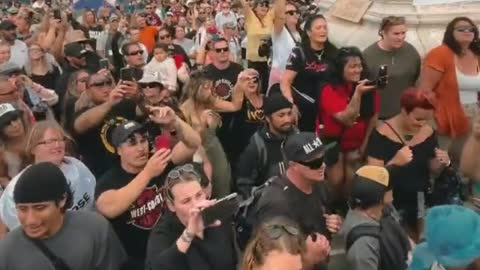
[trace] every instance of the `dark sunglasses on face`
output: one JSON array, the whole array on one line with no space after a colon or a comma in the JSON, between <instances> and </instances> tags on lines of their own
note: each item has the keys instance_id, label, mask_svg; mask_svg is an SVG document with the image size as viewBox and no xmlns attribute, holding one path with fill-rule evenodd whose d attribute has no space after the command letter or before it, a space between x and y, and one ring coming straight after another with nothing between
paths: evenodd
<instances>
[{"instance_id":1,"label":"dark sunglasses on face","mask_svg":"<svg viewBox=\"0 0 480 270\"><path fill-rule=\"evenodd\" d=\"M215 51L218 53L224 52L228 52L229 51L229 47L225 47L221 48L215 48Z\"/></svg>"},{"instance_id":2,"label":"dark sunglasses on face","mask_svg":"<svg viewBox=\"0 0 480 270\"><path fill-rule=\"evenodd\" d=\"M92 87L98 87L107 86L111 86L113 82L112 80L104 80L106 81L95 82L89 85Z\"/></svg>"},{"instance_id":3,"label":"dark sunglasses on face","mask_svg":"<svg viewBox=\"0 0 480 270\"><path fill-rule=\"evenodd\" d=\"M141 83L139 84L142 89L149 88L156 88L160 86L158 83L152 82L150 83Z\"/></svg>"},{"instance_id":4,"label":"dark sunglasses on face","mask_svg":"<svg viewBox=\"0 0 480 270\"><path fill-rule=\"evenodd\" d=\"M304 166L308 167L310 169L315 170L319 169L323 166L324 162L324 158L322 157L311 161L303 162L298 161L298 163L303 165Z\"/></svg>"},{"instance_id":5,"label":"dark sunglasses on face","mask_svg":"<svg viewBox=\"0 0 480 270\"><path fill-rule=\"evenodd\" d=\"M456 31L464 33L471 33L475 32L475 31L474 27L458 27L460 28L455 28Z\"/></svg>"},{"instance_id":6,"label":"dark sunglasses on face","mask_svg":"<svg viewBox=\"0 0 480 270\"><path fill-rule=\"evenodd\" d=\"M143 55L144 51L143 50L140 50L136 51L128 53L128 56L141 55Z\"/></svg>"},{"instance_id":7,"label":"dark sunglasses on face","mask_svg":"<svg viewBox=\"0 0 480 270\"><path fill-rule=\"evenodd\" d=\"M287 14L292 16L297 15L300 13L298 11L294 10L289 10L291 11L286 11L286 15Z\"/></svg>"},{"instance_id":8,"label":"dark sunglasses on face","mask_svg":"<svg viewBox=\"0 0 480 270\"><path fill-rule=\"evenodd\" d=\"M159 39L162 40L167 39L165 38L170 38L170 35L162 35L164 36L159 36Z\"/></svg>"},{"instance_id":9,"label":"dark sunglasses on face","mask_svg":"<svg viewBox=\"0 0 480 270\"><path fill-rule=\"evenodd\" d=\"M265 228L265 231L271 239L277 239L281 237L284 233L286 233L293 236L297 236L300 234L300 230L297 227L288 225L270 225Z\"/></svg>"}]
</instances>

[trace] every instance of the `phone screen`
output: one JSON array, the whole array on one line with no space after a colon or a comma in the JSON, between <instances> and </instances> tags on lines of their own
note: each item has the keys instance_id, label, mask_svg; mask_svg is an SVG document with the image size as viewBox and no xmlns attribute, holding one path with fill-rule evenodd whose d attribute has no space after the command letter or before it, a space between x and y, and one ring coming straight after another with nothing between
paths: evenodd
<instances>
[{"instance_id":1,"label":"phone screen","mask_svg":"<svg viewBox=\"0 0 480 270\"><path fill-rule=\"evenodd\" d=\"M120 79L124 81L134 81L134 78L133 69L129 68L122 68L120 71Z\"/></svg>"},{"instance_id":2,"label":"phone screen","mask_svg":"<svg viewBox=\"0 0 480 270\"><path fill-rule=\"evenodd\" d=\"M108 59L101 59L99 63L100 69L108 69L109 67L109 63Z\"/></svg>"},{"instance_id":3,"label":"phone screen","mask_svg":"<svg viewBox=\"0 0 480 270\"><path fill-rule=\"evenodd\" d=\"M237 199L238 195L237 193L233 193L221 199L217 200L216 204L210 207L206 208L202 211L202 217L204 224L208 225L213 224L217 220L224 221L234 215L238 210L239 206L239 202Z\"/></svg>"}]
</instances>

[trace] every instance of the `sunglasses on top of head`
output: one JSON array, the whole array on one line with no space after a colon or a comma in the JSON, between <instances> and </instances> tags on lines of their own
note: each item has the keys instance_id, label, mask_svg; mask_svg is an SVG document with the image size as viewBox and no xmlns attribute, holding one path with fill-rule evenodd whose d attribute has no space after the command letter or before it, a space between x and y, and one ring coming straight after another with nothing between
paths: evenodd
<instances>
[{"instance_id":1,"label":"sunglasses on top of head","mask_svg":"<svg viewBox=\"0 0 480 270\"><path fill-rule=\"evenodd\" d=\"M263 7L269 7L270 5L271 4L267 1L262 1L264 2L260 2L258 5L258 6Z\"/></svg>"},{"instance_id":2,"label":"sunglasses on top of head","mask_svg":"<svg viewBox=\"0 0 480 270\"><path fill-rule=\"evenodd\" d=\"M322 157L311 161L302 162L300 161L296 162L298 163L309 168L310 169L315 170L319 169L323 166L324 162L324 158Z\"/></svg>"}]
</instances>

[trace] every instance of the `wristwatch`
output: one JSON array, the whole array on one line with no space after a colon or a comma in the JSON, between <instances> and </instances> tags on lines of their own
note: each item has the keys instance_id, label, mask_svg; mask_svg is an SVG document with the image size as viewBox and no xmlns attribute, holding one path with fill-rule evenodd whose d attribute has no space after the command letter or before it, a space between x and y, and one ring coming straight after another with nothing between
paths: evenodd
<instances>
[{"instance_id":1,"label":"wristwatch","mask_svg":"<svg viewBox=\"0 0 480 270\"><path fill-rule=\"evenodd\" d=\"M182 234L181 237L182 240L187 243L191 243L193 240L195 236L194 234L190 233L185 229Z\"/></svg>"}]
</instances>

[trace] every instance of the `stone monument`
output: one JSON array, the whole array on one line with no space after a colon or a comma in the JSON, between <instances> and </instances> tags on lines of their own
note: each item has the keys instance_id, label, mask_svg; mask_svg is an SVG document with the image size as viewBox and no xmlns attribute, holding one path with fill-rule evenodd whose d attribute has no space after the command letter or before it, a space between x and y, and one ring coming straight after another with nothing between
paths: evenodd
<instances>
[{"instance_id":1,"label":"stone monument","mask_svg":"<svg viewBox=\"0 0 480 270\"><path fill-rule=\"evenodd\" d=\"M337 0L320 0L317 5L319 6L320 12L326 16L329 23L330 40L338 46L356 46L363 49L375 41L379 39L378 33L379 25L383 17L391 15L400 16L405 16L409 29L407 36L407 41L414 45L422 56L432 48L438 46L442 40L446 25L454 18L458 16L468 16L477 23L480 21L480 1L473 0L460 2L453 0L449 3L420 6L413 5L413 0L372 0L361 20L357 23L346 20L340 19L332 15L332 10ZM435 0L439 2L449 2L448 0Z\"/></svg>"}]
</instances>

